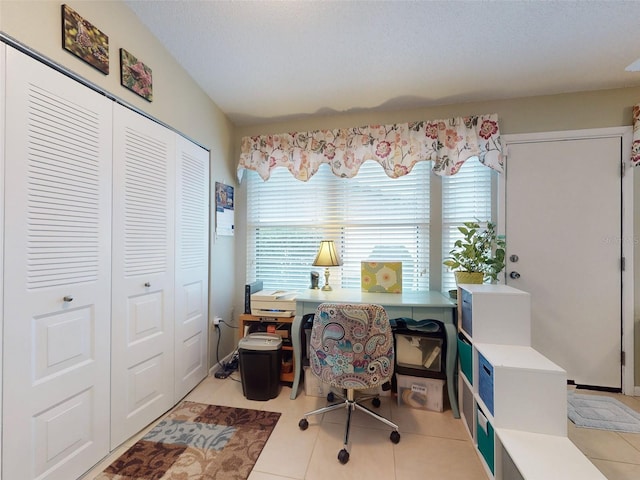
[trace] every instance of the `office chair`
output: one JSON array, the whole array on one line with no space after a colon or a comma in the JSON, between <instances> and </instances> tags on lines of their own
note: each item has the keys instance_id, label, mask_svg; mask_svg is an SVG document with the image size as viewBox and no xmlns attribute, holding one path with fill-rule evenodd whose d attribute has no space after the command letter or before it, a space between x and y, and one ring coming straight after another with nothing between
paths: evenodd
<instances>
[{"instance_id":1,"label":"office chair","mask_svg":"<svg viewBox=\"0 0 640 480\"><path fill-rule=\"evenodd\" d=\"M400 440L398 426L359 403L374 397L373 405L378 408L380 401L375 394L356 399L355 392L379 386L389 382L393 374L394 358L393 338L390 323L384 308L379 305L369 304L341 304L323 303L316 309L310 340L309 357L311 371L324 382L346 393L343 401L306 413L299 423L299 428L305 431L308 427L308 417L341 408L347 408L347 415L343 449L338 453L338 459L343 465L349 461L349 433L352 412L358 409L393 428L389 439L396 445ZM333 394L329 394L327 400L332 401Z\"/></svg>"}]
</instances>

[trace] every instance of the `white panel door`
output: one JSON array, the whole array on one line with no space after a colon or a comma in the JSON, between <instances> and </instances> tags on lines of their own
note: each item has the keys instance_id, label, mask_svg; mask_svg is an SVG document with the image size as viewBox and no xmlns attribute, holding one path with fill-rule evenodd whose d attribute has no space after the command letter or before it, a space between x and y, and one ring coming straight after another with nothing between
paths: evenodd
<instances>
[{"instance_id":1,"label":"white panel door","mask_svg":"<svg viewBox=\"0 0 640 480\"><path fill-rule=\"evenodd\" d=\"M529 143L509 144L506 178L506 224L507 256L517 254L517 262L508 261L507 283L532 295L532 346L566 370L569 378L578 384L614 388L621 388L621 219L621 138L587 138ZM508 277L513 271L521 275L516 279Z\"/></svg>"},{"instance_id":2,"label":"white panel door","mask_svg":"<svg viewBox=\"0 0 640 480\"><path fill-rule=\"evenodd\" d=\"M164 127L117 104L114 107L114 158L112 343L111 447L116 447L165 412L174 405L174 272L175 134Z\"/></svg>"},{"instance_id":3,"label":"white panel door","mask_svg":"<svg viewBox=\"0 0 640 480\"><path fill-rule=\"evenodd\" d=\"M208 317L208 271L209 207L209 153L204 149L176 134L176 237L175 292L175 402L181 399L207 375Z\"/></svg>"},{"instance_id":4,"label":"white panel door","mask_svg":"<svg viewBox=\"0 0 640 480\"><path fill-rule=\"evenodd\" d=\"M7 56L6 104L5 237L3 371L3 478L8 479L76 479L109 452L110 259L112 152L111 133L112 115L111 101L59 73L8 47Z\"/></svg>"}]
</instances>

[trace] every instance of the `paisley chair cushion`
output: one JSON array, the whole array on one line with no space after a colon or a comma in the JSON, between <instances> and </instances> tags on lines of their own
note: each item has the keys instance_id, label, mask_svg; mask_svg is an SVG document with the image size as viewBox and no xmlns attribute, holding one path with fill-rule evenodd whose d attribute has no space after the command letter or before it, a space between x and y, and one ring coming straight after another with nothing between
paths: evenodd
<instances>
[{"instance_id":1,"label":"paisley chair cushion","mask_svg":"<svg viewBox=\"0 0 640 480\"><path fill-rule=\"evenodd\" d=\"M318 306L314 319L310 340L310 365L312 372L324 382L336 388L360 390L377 386L389 381L393 375L394 356L393 337L388 317L382 306L373 304L342 304L324 303Z\"/></svg>"}]
</instances>

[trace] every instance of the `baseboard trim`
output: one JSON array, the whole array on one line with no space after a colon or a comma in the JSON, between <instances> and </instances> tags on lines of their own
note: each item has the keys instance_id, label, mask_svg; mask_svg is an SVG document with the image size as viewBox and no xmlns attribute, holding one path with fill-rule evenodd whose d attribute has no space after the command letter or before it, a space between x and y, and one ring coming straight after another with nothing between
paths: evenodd
<instances>
[{"instance_id":1,"label":"baseboard trim","mask_svg":"<svg viewBox=\"0 0 640 480\"><path fill-rule=\"evenodd\" d=\"M597 391L616 393L621 393L623 389L619 388L607 387L599 386L595 386L579 384L576 384L576 389L581 389Z\"/></svg>"}]
</instances>

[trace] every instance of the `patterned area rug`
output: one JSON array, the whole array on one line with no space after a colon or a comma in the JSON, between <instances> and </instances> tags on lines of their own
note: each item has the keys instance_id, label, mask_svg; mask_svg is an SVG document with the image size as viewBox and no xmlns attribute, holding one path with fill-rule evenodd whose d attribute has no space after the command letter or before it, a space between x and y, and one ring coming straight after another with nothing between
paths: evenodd
<instances>
[{"instance_id":1,"label":"patterned area rug","mask_svg":"<svg viewBox=\"0 0 640 480\"><path fill-rule=\"evenodd\" d=\"M210 405L185 401L179 405L140 440L97 476L94 480L184 480L247 479L258 457L280 417L280 413Z\"/></svg>"},{"instance_id":2,"label":"patterned area rug","mask_svg":"<svg viewBox=\"0 0 640 480\"><path fill-rule=\"evenodd\" d=\"M592 428L622 432L640 433L640 414L614 398L598 395L591 395L579 394L572 391L568 393L568 418L580 427Z\"/></svg>"}]
</instances>

